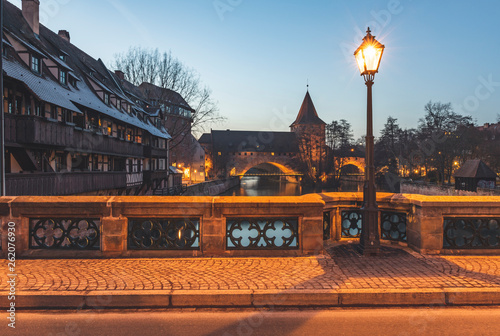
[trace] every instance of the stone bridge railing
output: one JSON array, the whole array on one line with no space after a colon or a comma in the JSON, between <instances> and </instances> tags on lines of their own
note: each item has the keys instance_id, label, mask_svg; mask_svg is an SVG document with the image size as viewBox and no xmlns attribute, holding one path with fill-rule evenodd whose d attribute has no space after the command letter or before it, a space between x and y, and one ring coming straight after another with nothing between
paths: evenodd
<instances>
[{"instance_id":1,"label":"stone bridge railing","mask_svg":"<svg viewBox=\"0 0 500 336\"><path fill-rule=\"evenodd\" d=\"M142 257L249 256L295 256L321 253L323 246L323 213L324 203L319 195L307 195L298 197L166 197L152 196L128 197L0 197L0 212L2 224L2 256L7 258L7 254L14 246L17 257L34 258L51 258ZM8 241L15 236L15 242Z\"/></svg>"},{"instance_id":2,"label":"stone bridge railing","mask_svg":"<svg viewBox=\"0 0 500 336\"><path fill-rule=\"evenodd\" d=\"M428 196L413 194L399 194L377 193L377 202L380 210L379 215L379 231L382 239L403 242L416 251L429 254L500 254L500 197L490 196ZM327 193L321 195L325 202L324 221L324 238L335 240L358 238L361 228L361 213L359 209L362 204L362 193Z\"/></svg>"},{"instance_id":3,"label":"stone bridge railing","mask_svg":"<svg viewBox=\"0 0 500 336\"><path fill-rule=\"evenodd\" d=\"M73 258L239 256L297 256L323 253L324 240L357 239L361 230L362 193L327 193L290 197L160 197L156 196L128 197L0 197L1 235L1 256L7 259L14 250L18 258ZM500 197L439 197L403 194L379 194L377 199L380 210L380 231L382 239L403 242L415 250L425 253L500 253Z\"/></svg>"}]
</instances>

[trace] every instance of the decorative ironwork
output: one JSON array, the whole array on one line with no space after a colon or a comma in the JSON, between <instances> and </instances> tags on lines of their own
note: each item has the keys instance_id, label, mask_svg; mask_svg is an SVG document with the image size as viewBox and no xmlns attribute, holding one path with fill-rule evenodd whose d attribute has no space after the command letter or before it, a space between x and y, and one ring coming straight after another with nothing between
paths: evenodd
<instances>
[{"instance_id":1,"label":"decorative ironwork","mask_svg":"<svg viewBox=\"0 0 500 336\"><path fill-rule=\"evenodd\" d=\"M342 237L347 238L358 238L361 236L362 224L362 210L350 210L348 211L342 211Z\"/></svg>"},{"instance_id":2,"label":"decorative ironwork","mask_svg":"<svg viewBox=\"0 0 500 336\"><path fill-rule=\"evenodd\" d=\"M100 219L60 219L56 218L52 219L46 218L41 219L30 219L30 249L70 249L93 250L99 250L100 246Z\"/></svg>"},{"instance_id":3,"label":"decorative ironwork","mask_svg":"<svg viewBox=\"0 0 500 336\"><path fill-rule=\"evenodd\" d=\"M381 211L381 235L382 239L390 240L395 241L407 241L406 227L407 227L406 213L391 212L387 211Z\"/></svg>"},{"instance_id":4,"label":"decorative ironwork","mask_svg":"<svg viewBox=\"0 0 500 336\"><path fill-rule=\"evenodd\" d=\"M128 226L128 249L135 250L198 250L200 247L199 239L200 235L200 222L198 218L185 219L183 218L173 218L171 219L129 219Z\"/></svg>"},{"instance_id":5,"label":"decorative ironwork","mask_svg":"<svg viewBox=\"0 0 500 336\"><path fill-rule=\"evenodd\" d=\"M328 211L323 213L323 239L325 240L329 240L331 237L331 215L330 211Z\"/></svg>"},{"instance_id":6,"label":"decorative ironwork","mask_svg":"<svg viewBox=\"0 0 500 336\"><path fill-rule=\"evenodd\" d=\"M500 249L500 218L444 218L444 236L443 247L453 249Z\"/></svg>"},{"instance_id":7,"label":"decorative ironwork","mask_svg":"<svg viewBox=\"0 0 500 336\"><path fill-rule=\"evenodd\" d=\"M262 218L248 219L234 218L226 220L226 227L227 249L299 249L298 218Z\"/></svg>"}]
</instances>

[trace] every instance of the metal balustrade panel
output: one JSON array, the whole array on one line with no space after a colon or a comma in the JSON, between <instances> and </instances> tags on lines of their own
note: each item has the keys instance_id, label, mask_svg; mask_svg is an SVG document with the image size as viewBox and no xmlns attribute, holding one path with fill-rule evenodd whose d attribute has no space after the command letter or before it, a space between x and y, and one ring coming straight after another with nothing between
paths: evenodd
<instances>
[{"instance_id":1,"label":"metal balustrade panel","mask_svg":"<svg viewBox=\"0 0 500 336\"><path fill-rule=\"evenodd\" d=\"M476 217L472 218L468 217L463 218L444 218L443 243L443 248L448 249L500 249L500 218L480 217Z\"/></svg>"},{"instance_id":2,"label":"metal balustrade panel","mask_svg":"<svg viewBox=\"0 0 500 336\"><path fill-rule=\"evenodd\" d=\"M89 219L78 218L74 219L52 218L39 218L37 219L30 219L30 230L29 245L30 249L37 249L90 250L100 250L100 235L101 225L100 220L95 218Z\"/></svg>"},{"instance_id":3,"label":"metal balustrade panel","mask_svg":"<svg viewBox=\"0 0 500 336\"><path fill-rule=\"evenodd\" d=\"M331 237L331 212L329 211L327 211L323 213L323 240L329 240Z\"/></svg>"},{"instance_id":4,"label":"metal balustrade panel","mask_svg":"<svg viewBox=\"0 0 500 336\"><path fill-rule=\"evenodd\" d=\"M135 218L128 221L128 250L200 250L200 218L171 218L165 219Z\"/></svg>"},{"instance_id":5,"label":"metal balustrade panel","mask_svg":"<svg viewBox=\"0 0 500 336\"><path fill-rule=\"evenodd\" d=\"M226 221L226 246L228 250L266 250L299 249L298 218L228 218Z\"/></svg>"},{"instance_id":6,"label":"metal balustrade panel","mask_svg":"<svg viewBox=\"0 0 500 336\"><path fill-rule=\"evenodd\" d=\"M341 216L342 220L341 224L342 230L342 238L358 238L361 236L362 226L362 210L346 210L341 212Z\"/></svg>"},{"instance_id":7,"label":"metal balustrade panel","mask_svg":"<svg viewBox=\"0 0 500 336\"><path fill-rule=\"evenodd\" d=\"M381 238L388 240L406 242L407 240L407 220L406 213L395 212L387 211L381 211Z\"/></svg>"}]
</instances>

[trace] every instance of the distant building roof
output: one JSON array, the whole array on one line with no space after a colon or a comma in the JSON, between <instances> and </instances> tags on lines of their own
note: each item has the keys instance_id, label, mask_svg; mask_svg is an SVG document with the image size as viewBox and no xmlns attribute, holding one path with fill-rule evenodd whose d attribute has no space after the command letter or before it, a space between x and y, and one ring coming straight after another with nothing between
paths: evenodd
<instances>
[{"instance_id":1,"label":"distant building roof","mask_svg":"<svg viewBox=\"0 0 500 336\"><path fill-rule=\"evenodd\" d=\"M281 153L296 152L298 151L298 147L295 133L291 132L276 132L254 131L235 131L228 130L224 131L212 131L211 135L212 139L213 150L216 152L273 152ZM203 138L203 135L198 142L203 143L209 142L211 141L206 141L207 137Z\"/></svg>"},{"instance_id":2,"label":"distant building roof","mask_svg":"<svg viewBox=\"0 0 500 336\"><path fill-rule=\"evenodd\" d=\"M183 174L183 171L182 170L177 168L173 166L170 166L169 169L171 173L176 174Z\"/></svg>"},{"instance_id":3,"label":"distant building roof","mask_svg":"<svg viewBox=\"0 0 500 336\"><path fill-rule=\"evenodd\" d=\"M291 126L302 124L327 124L319 118L311 98L309 92L307 91L298 115L296 119Z\"/></svg>"},{"instance_id":4,"label":"distant building roof","mask_svg":"<svg viewBox=\"0 0 500 336\"><path fill-rule=\"evenodd\" d=\"M468 160L463 164L461 168L457 170L454 174L454 178L464 178L493 179L497 177L497 174L484 163L480 160Z\"/></svg>"},{"instance_id":5,"label":"distant building roof","mask_svg":"<svg viewBox=\"0 0 500 336\"><path fill-rule=\"evenodd\" d=\"M211 143L211 133L204 133L198 140L198 141L201 145L202 143L205 144Z\"/></svg>"}]
</instances>

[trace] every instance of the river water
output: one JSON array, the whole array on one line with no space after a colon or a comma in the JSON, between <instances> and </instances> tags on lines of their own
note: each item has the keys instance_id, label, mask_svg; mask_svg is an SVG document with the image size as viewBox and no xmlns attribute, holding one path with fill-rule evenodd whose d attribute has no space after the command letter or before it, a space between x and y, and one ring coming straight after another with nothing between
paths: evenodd
<instances>
[{"instance_id":1,"label":"river water","mask_svg":"<svg viewBox=\"0 0 500 336\"><path fill-rule=\"evenodd\" d=\"M294 183L261 177L255 176L248 176L241 179L240 186L227 191L221 196L296 196L314 192L313 190L303 187L298 183ZM341 188L343 192L362 191L362 181L346 180L341 182ZM326 191L333 191L331 190L323 190Z\"/></svg>"}]
</instances>

